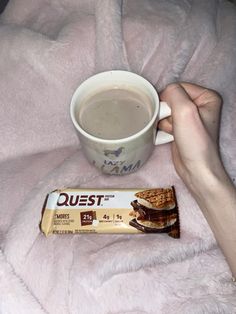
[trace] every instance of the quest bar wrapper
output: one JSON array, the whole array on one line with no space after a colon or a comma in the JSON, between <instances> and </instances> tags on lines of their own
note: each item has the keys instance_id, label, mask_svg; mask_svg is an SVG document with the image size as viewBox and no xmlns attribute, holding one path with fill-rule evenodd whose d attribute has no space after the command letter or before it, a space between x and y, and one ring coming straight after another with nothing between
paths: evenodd
<instances>
[{"instance_id":1,"label":"quest bar wrapper","mask_svg":"<svg viewBox=\"0 0 236 314\"><path fill-rule=\"evenodd\" d=\"M174 238L180 238L179 216L174 187L167 188L137 189L67 189L54 191L48 194L43 209L42 220L40 226L42 231L46 236L52 234L98 233L165 233Z\"/></svg>"}]
</instances>

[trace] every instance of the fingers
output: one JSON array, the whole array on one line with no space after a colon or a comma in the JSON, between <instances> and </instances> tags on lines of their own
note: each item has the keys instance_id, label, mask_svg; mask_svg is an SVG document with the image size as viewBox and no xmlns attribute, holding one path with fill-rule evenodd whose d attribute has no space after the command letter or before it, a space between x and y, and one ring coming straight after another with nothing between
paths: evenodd
<instances>
[{"instance_id":1,"label":"fingers","mask_svg":"<svg viewBox=\"0 0 236 314\"><path fill-rule=\"evenodd\" d=\"M208 89L199 85L186 82L181 82L180 84L186 91L188 93L190 97L196 104L197 105L202 106L200 105L205 105L209 103L213 104L218 105L220 106L222 103L222 98L219 93L211 89Z\"/></svg>"},{"instance_id":2,"label":"fingers","mask_svg":"<svg viewBox=\"0 0 236 314\"><path fill-rule=\"evenodd\" d=\"M163 119L159 122L158 127L161 130L170 134L173 134L172 119L172 117L168 117L168 118Z\"/></svg>"},{"instance_id":3,"label":"fingers","mask_svg":"<svg viewBox=\"0 0 236 314\"><path fill-rule=\"evenodd\" d=\"M172 125L175 141L180 148L181 146L183 151L189 146L193 146L192 150L196 150L196 147L203 147L205 146L209 136L199 114L197 106L193 102L182 86L178 84L170 84L160 95L161 99L165 101L171 108L173 122ZM194 139L194 146L193 144Z\"/></svg>"},{"instance_id":4,"label":"fingers","mask_svg":"<svg viewBox=\"0 0 236 314\"><path fill-rule=\"evenodd\" d=\"M218 142L219 131L220 119L220 114L223 101L220 95L216 91L209 89L207 89L201 86L183 82L181 85L186 91L189 95L195 104L198 106L200 115L205 126L214 141Z\"/></svg>"},{"instance_id":5,"label":"fingers","mask_svg":"<svg viewBox=\"0 0 236 314\"><path fill-rule=\"evenodd\" d=\"M207 131L216 143L218 142L218 138L220 117L220 112L221 108L222 100L218 93L212 90L207 89L203 87L189 83L183 83L177 84L171 84L160 94L160 98L165 101L171 106L172 110L172 114L174 118L174 124L183 124L183 123L197 121L197 117L200 115L201 120L203 124ZM164 129L166 126L164 124ZM199 127L200 125L198 121Z\"/></svg>"},{"instance_id":6,"label":"fingers","mask_svg":"<svg viewBox=\"0 0 236 314\"><path fill-rule=\"evenodd\" d=\"M167 87L161 94L167 90L168 93L174 88L181 86L185 91L189 98L198 106L208 105L221 106L222 104L222 98L219 93L211 89L208 89L199 85L186 82L180 82L179 84L173 83L167 86Z\"/></svg>"},{"instance_id":7,"label":"fingers","mask_svg":"<svg viewBox=\"0 0 236 314\"><path fill-rule=\"evenodd\" d=\"M196 106L191 99L185 90L180 84L175 84L175 83L167 86L165 90L161 92L160 96L161 100L167 102L169 106L170 105L174 122L174 123L181 124L185 123L188 119L197 118L199 114L198 115L198 110Z\"/></svg>"}]
</instances>

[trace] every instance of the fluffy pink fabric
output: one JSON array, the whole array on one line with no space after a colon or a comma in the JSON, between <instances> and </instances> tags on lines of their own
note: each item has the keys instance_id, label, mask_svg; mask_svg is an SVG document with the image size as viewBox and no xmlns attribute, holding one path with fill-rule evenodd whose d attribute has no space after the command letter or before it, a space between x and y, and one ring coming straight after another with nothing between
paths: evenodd
<instances>
[{"instance_id":1,"label":"fluffy pink fabric","mask_svg":"<svg viewBox=\"0 0 236 314\"><path fill-rule=\"evenodd\" d=\"M109 69L127 69L142 75L148 79L160 90L170 82L182 80L198 83L218 90L224 98L221 132L221 148L224 165L233 179L236 174L235 160L236 156L235 133L236 101L236 8L226 1L182 0L163 1L139 0L120 1L110 0L58 0L11 0L0 20L0 70L2 74L0 82L0 133L0 175L1 179L0 232L1 247L0 256L0 313L26 314L39 313L75 314L168 313L236 313L236 289L230 280L230 271L200 210L175 172L171 160L169 144L156 148L148 163L136 173L123 177L105 176L88 163L82 154L69 117L69 104L73 91L84 79L97 72ZM42 204L47 193L53 189L66 186L89 187L155 187L175 184L179 203L182 235L180 240L175 240L163 235L100 235L52 236L46 239L40 232L38 226L40 220Z\"/></svg>"}]
</instances>

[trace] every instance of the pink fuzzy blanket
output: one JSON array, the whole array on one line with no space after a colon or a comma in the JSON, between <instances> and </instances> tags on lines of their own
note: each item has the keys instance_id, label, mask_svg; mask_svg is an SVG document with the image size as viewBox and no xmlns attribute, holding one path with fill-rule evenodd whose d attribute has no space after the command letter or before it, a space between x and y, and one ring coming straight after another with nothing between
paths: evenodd
<instances>
[{"instance_id":1,"label":"pink fuzzy blanket","mask_svg":"<svg viewBox=\"0 0 236 314\"><path fill-rule=\"evenodd\" d=\"M121 177L103 175L86 161L82 153L69 116L69 104L73 91L85 79L97 72L110 69L127 69L142 75L154 84L158 91L171 82L183 80L200 84L218 90L224 98L220 142L223 161L228 172L234 181L236 174L236 145L235 141L236 125L236 7L225 0L79 0L11 0L0 19L0 196L0 312L4 314L143 314L236 313L236 288L231 281L231 273L200 210L173 168L169 144L157 148L146 165L136 173ZM44 237L39 230L42 204L47 193L55 188L68 187L161 187L175 184L179 204L181 227L181 240L176 240L164 235L85 235Z\"/></svg>"}]
</instances>

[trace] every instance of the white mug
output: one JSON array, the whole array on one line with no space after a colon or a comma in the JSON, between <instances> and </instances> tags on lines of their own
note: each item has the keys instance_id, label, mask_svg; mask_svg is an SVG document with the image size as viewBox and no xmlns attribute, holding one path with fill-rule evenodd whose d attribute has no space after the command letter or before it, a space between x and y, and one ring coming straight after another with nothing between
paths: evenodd
<instances>
[{"instance_id":1,"label":"white mug","mask_svg":"<svg viewBox=\"0 0 236 314\"><path fill-rule=\"evenodd\" d=\"M81 144L83 152L89 161L103 172L109 174L121 175L131 173L139 169L149 158L155 146L173 141L173 136L162 131L157 131L157 123L162 119L171 115L170 107L164 102L160 102L158 95L154 87L144 78L134 73L127 71L114 70L100 73L89 78L79 86L73 95L70 107L70 113L73 124L77 131ZM80 108L81 101L94 91L100 90L105 88L107 89L121 86L125 86L136 89L148 95L152 103L152 117L146 126L140 131L135 134L125 138L112 140L104 139L97 137L86 132L79 123L76 118L76 113Z\"/></svg>"}]
</instances>

